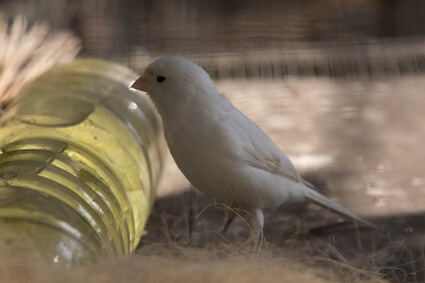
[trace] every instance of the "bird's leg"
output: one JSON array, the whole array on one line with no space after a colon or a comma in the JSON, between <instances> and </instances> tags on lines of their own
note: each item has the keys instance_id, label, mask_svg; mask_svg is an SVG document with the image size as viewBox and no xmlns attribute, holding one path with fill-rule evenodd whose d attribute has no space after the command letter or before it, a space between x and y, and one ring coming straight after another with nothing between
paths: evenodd
<instances>
[{"instance_id":1,"label":"bird's leg","mask_svg":"<svg viewBox=\"0 0 425 283\"><path fill-rule=\"evenodd\" d=\"M232 208L227 208L225 211L225 217L222 229L220 240L222 239L228 230L233 221L236 216L236 214Z\"/></svg>"},{"instance_id":2,"label":"bird's leg","mask_svg":"<svg viewBox=\"0 0 425 283\"><path fill-rule=\"evenodd\" d=\"M189 237L189 241L192 242L192 238L193 228L195 220L194 221L195 217L196 205L195 207L196 201L196 196L194 192L194 188L192 186L190 189L190 201L187 220L188 231Z\"/></svg>"},{"instance_id":3,"label":"bird's leg","mask_svg":"<svg viewBox=\"0 0 425 283\"><path fill-rule=\"evenodd\" d=\"M252 231L252 236L255 250L257 250L262 240L263 235L264 215L262 209L256 209L250 213L248 220L248 224L249 224Z\"/></svg>"}]
</instances>

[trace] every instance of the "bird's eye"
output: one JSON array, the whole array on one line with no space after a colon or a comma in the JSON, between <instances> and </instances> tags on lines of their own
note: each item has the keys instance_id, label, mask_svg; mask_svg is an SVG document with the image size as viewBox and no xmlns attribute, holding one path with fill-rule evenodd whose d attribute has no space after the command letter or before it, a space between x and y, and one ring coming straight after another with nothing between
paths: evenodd
<instances>
[{"instance_id":1,"label":"bird's eye","mask_svg":"<svg viewBox=\"0 0 425 283\"><path fill-rule=\"evenodd\" d=\"M167 79L163 76L159 76L156 78L157 82L161 83L165 81Z\"/></svg>"}]
</instances>

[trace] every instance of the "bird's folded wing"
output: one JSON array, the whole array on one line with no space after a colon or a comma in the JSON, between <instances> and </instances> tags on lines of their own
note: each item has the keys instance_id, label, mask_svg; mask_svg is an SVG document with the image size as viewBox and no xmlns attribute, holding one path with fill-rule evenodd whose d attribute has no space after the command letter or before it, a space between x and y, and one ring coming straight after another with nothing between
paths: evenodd
<instances>
[{"instance_id":1,"label":"bird's folded wing","mask_svg":"<svg viewBox=\"0 0 425 283\"><path fill-rule=\"evenodd\" d=\"M248 138L249 142L244 143L243 149L245 152L246 163L253 167L288 178L296 182L301 182L301 177L294 167L292 163L289 159L271 140L260 128L257 128L261 131L254 131L255 137Z\"/></svg>"},{"instance_id":2,"label":"bird's folded wing","mask_svg":"<svg viewBox=\"0 0 425 283\"><path fill-rule=\"evenodd\" d=\"M300 177L299 173L296 170L289 159L282 153L283 157L282 161L282 157L268 158L261 160L257 157L258 154L251 152L246 161L246 163L253 167L273 173L290 179L296 182L302 182L306 186L312 189L316 188L312 183Z\"/></svg>"},{"instance_id":3,"label":"bird's folded wing","mask_svg":"<svg viewBox=\"0 0 425 283\"><path fill-rule=\"evenodd\" d=\"M239 152L239 157L248 165L265 171L285 177L296 182L301 182L302 179L287 156L280 150L262 129L237 109L233 107L227 99L222 99L230 106L226 116L215 124L220 131L214 132L216 137L225 135L226 145L233 144L234 146L231 155L235 152Z\"/></svg>"},{"instance_id":4,"label":"bird's folded wing","mask_svg":"<svg viewBox=\"0 0 425 283\"><path fill-rule=\"evenodd\" d=\"M278 157L274 159L266 158L260 160L256 154L257 153L251 153L247 158L246 163L251 166L271 173L283 176L296 182L300 182L300 177L298 173L288 159L283 161Z\"/></svg>"}]
</instances>

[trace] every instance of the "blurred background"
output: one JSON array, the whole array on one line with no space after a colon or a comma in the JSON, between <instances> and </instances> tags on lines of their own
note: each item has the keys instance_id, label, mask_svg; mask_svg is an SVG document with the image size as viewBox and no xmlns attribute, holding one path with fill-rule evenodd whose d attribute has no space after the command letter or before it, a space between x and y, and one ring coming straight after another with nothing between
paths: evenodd
<instances>
[{"instance_id":1,"label":"blurred background","mask_svg":"<svg viewBox=\"0 0 425 283\"><path fill-rule=\"evenodd\" d=\"M1 0L0 9L10 15L25 14L31 22L46 21L55 29L69 28L84 40L81 55L100 57L119 62L136 69L144 69L146 56L158 57L167 54L180 54L199 59L214 77L242 76L281 77L288 75L357 76L374 74L413 73L422 71L425 67L423 44L425 33L425 1L375 0L345 1L313 1L269 0L265 1L243 0L181 0L177 1L161 0L127 0L123 1L109 0L72 1L64 0Z\"/></svg>"},{"instance_id":2,"label":"blurred background","mask_svg":"<svg viewBox=\"0 0 425 283\"><path fill-rule=\"evenodd\" d=\"M69 29L83 40L80 56L101 58L117 62L140 72L154 59L168 55L184 55L203 66L216 81L218 88L238 107L263 128L289 156L302 175L317 186L321 192L378 225L377 231L357 230L334 215L311 205L305 210L283 209L266 213L265 241L283 246L296 234L308 233L307 242L313 249L316 239L332 243L345 258L359 266L375 270L391 281L424 282L425 182L425 146L425 112L424 81L425 61L425 1L377 0L335 1L249 0L124 0L81 1L59 0L0 0L0 9L9 19L18 14L24 14L30 23L47 22L53 30ZM152 216L140 248L160 242L181 242L202 246L216 238L224 216L208 197L195 193L169 157ZM232 242L248 230L244 222L239 220L231 228L228 241Z\"/></svg>"}]
</instances>

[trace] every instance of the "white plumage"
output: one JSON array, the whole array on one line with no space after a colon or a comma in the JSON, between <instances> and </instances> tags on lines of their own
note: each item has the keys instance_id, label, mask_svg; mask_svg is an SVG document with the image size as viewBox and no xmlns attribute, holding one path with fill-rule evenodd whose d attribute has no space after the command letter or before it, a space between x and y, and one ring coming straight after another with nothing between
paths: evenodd
<instances>
[{"instance_id":1,"label":"white plumage","mask_svg":"<svg viewBox=\"0 0 425 283\"><path fill-rule=\"evenodd\" d=\"M349 210L337 204L314 190L312 185L301 178L289 159L272 141L265 132L235 107L231 103L225 96L218 93L214 84L207 73L199 66L190 60L180 57L164 57L149 65L142 76L131 87L147 92L157 108L163 120L164 132L171 153L177 165L194 187L216 199L216 201L233 208L242 208L253 215L250 222L256 238L261 234L264 220L263 208L275 208L286 202L298 202L311 201L369 226L373 225L357 216ZM226 215L228 219L223 228L224 234L235 216L230 209Z\"/></svg>"}]
</instances>

